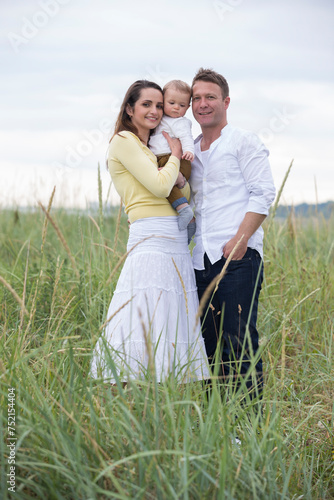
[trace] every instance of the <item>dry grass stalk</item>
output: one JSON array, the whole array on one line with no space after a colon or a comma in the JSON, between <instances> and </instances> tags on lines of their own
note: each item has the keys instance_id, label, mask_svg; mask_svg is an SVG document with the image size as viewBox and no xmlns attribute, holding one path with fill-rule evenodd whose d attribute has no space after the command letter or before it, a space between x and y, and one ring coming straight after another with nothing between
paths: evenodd
<instances>
[{"instance_id":1,"label":"dry grass stalk","mask_svg":"<svg viewBox=\"0 0 334 500\"><path fill-rule=\"evenodd\" d=\"M296 222L294 206L292 206L287 221L288 231L289 237L290 235L291 240L296 241L296 232L297 234L296 227Z\"/></svg>"},{"instance_id":2,"label":"dry grass stalk","mask_svg":"<svg viewBox=\"0 0 334 500\"><path fill-rule=\"evenodd\" d=\"M98 190L99 210L99 224L102 231L103 229L103 210L102 191L102 184L100 168L100 164L98 162Z\"/></svg>"},{"instance_id":3,"label":"dry grass stalk","mask_svg":"<svg viewBox=\"0 0 334 500\"><path fill-rule=\"evenodd\" d=\"M116 249L118 240L119 230L121 222L122 208L122 200L120 200L120 204L117 219L115 231L114 242L114 254Z\"/></svg>"},{"instance_id":4,"label":"dry grass stalk","mask_svg":"<svg viewBox=\"0 0 334 500\"><path fill-rule=\"evenodd\" d=\"M270 218L270 222L274 219L277 209L283 190L291 170L293 163L294 160L292 158L292 160L285 175L282 183L279 190L274 204L271 211Z\"/></svg>"},{"instance_id":5,"label":"dry grass stalk","mask_svg":"<svg viewBox=\"0 0 334 500\"><path fill-rule=\"evenodd\" d=\"M104 244L94 243L91 244L94 246L96 246L104 248L104 249L109 251L114 252L114 249L111 248Z\"/></svg>"},{"instance_id":6,"label":"dry grass stalk","mask_svg":"<svg viewBox=\"0 0 334 500\"><path fill-rule=\"evenodd\" d=\"M103 407L100 403L97 397L93 394L91 396L99 411L99 413L100 411L105 419L106 417L106 416L104 408L105 404L104 399L103 397Z\"/></svg>"},{"instance_id":7,"label":"dry grass stalk","mask_svg":"<svg viewBox=\"0 0 334 500\"><path fill-rule=\"evenodd\" d=\"M268 356L271 370L274 370L274 359L269 349L266 351L268 352Z\"/></svg>"},{"instance_id":8,"label":"dry grass stalk","mask_svg":"<svg viewBox=\"0 0 334 500\"><path fill-rule=\"evenodd\" d=\"M26 287L28 270L28 266L30 249L30 243L29 241L27 252L26 266L25 268L24 281L23 290L22 301L23 305L25 304L26 292ZM24 317L24 311L22 307L20 314L20 317L19 334L20 335L22 329Z\"/></svg>"},{"instance_id":9,"label":"dry grass stalk","mask_svg":"<svg viewBox=\"0 0 334 500\"><path fill-rule=\"evenodd\" d=\"M157 302L155 306L155 309L154 309L152 317L150 321L150 324L153 324L154 318L160 301L162 294L162 289L159 294ZM147 300L147 295L146 298Z\"/></svg>"},{"instance_id":10,"label":"dry grass stalk","mask_svg":"<svg viewBox=\"0 0 334 500\"><path fill-rule=\"evenodd\" d=\"M58 331L62 323L64 317L68 309L72 302L75 298L75 296L74 296L67 302L65 308L63 309L59 319L58 324L53 334L53 338L56 338ZM54 322L58 319L56 317ZM71 289L70 294L71 292L74 289Z\"/></svg>"},{"instance_id":11,"label":"dry grass stalk","mask_svg":"<svg viewBox=\"0 0 334 500\"><path fill-rule=\"evenodd\" d=\"M42 209L46 216L49 221L53 226L56 232L58 237L62 244L71 261L72 267L78 279L80 279L80 275L76 265L75 262L74 257L73 257L65 239L60 229L49 213L47 211L41 202L37 202Z\"/></svg>"},{"instance_id":12,"label":"dry grass stalk","mask_svg":"<svg viewBox=\"0 0 334 500\"><path fill-rule=\"evenodd\" d=\"M281 389L283 389L284 385L285 372L286 358L286 339L287 335L286 331L285 324L283 324L282 333L282 344L281 363Z\"/></svg>"},{"instance_id":13,"label":"dry grass stalk","mask_svg":"<svg viewBox=\"0 0 334 500\"><path fill-rule=\"evenodd\" d=\"M45 217L43 225L42 234L42 238L41 253L43 253L46 236L47 231L48 219L49 218ZM55 194L56 186L54 186L53 190L50 197L47 209L47 213L51 213L50 212L52 206L53 200Z\"/></svg>"},{"instance_id":14,"label":"dry grass stalk","mask_svg":"<svg viewBox=\"0 0 334 500\"><path fill-rule=\"evenodd\" d=\"M142 315L141 311L138 307L138 312L141 322L145 343L146 349L149 357L148 364L148 368L152 376L154 377L154 352L152 341L152 336L151 334L153 326L155 316L162 294L162 290L161 290L151 318L149 318L149 331L147 331ZM146 298L147 301L147 295Z\"/></svg>"},{"instance_id":15,"label":"dry grass stalk","mask_svg":"<svg viewBox=\"0 0 334 500\"><path fill-rule=\"evenodd\" d=\"M107 205L109 198L110 194L113 184L112 180L110 180L109 185L107 192L106 199L106 203L105 201L106 205ZM107 165L107 169L108 171L108 167Z\"/></svg>"},{"instance_id":16,"label":"dry grass stalk","mask_svg":"<svg viewBox=\"0 0 334 500\"><path fill-rule=\"evenodd\" d=\"M24 314L28 315L29 316L28 310L26 308L23 301L9 283L0 275L0 281L7 289L13 296L20 306Z\"/></svg>"},{"instance_id":17,"label":"dry grass stalk","mask_svg":"<svg viewBox=\"0 0 334 500\"><path fill-rule=\"evenodd\" d=\"M145 339L145 344L148 356L148 367L147 367L153 379L155 374L154 365L154 356L152 342L150 332L151 331L147 332L145 323L142 316L141 310L138 307L138 315L139 315L143 331L144 341ZM151 329L151 325L150 325L150 331Z\"/></svg>"},{"instance_id":18,"label":"dry grass stalk","mask_svg":"<svg viewBox=\"0 0 334 500\"><path fill-rule=\"evenodd\" d=\"M240 473L243 460L243 456L242 455L238 465L235 477L235 479L236 481Z\"/></svg>"},{"instance_id":19,"label":"dry grass stalk","mask_svg":"<svg viewBox=\"0 0 334 500\"><path fill-rule=\"evenodd\" d=\"M177 266L173 258L172 259L173 263L179 278L181 283L184 295L186 308L187 316L188 314L188 304L187 295L185 287L184 282Z\"/></svg>"},{"instance_id":20,"label":"dry grass stalk","mask_svg":"<svg viewBox=\"0 0 334 500\"><path fill-rule=\"evenodd\" d=\"M6 374L4 373L8 370L7 369L4 365L1 359L0 360L0 371L2 374Z\"/></svg>"},{"instance_id":21,"label":"dry grass stalk","mask_svg":"<svg viewBox=\"0 0 334 500\"><path fill-rule=\"evenodd\" d=\"M216 291L220 282L224 276L227 268L229 264L232 259L234 254L238 247L244 236L243 234L231 252L224 265L221 271L211 282L206 289L200 301L198 310L196 315L195 328L196 328L201 317L203 313L205 307L211 295L213 295Z\"/></svg>"},{"instance_id":22,"label":"dry grass stalk","mask_svg":"<svg viewBox=\"0 0 334 500\"><path fill-rule=\"evenodd\" d=\"M39 276L37 279L36 287L34 295L32 302L32 306L31 306L29 319L28 324L26 328L26 331L25 336L29 329L31 324L33 320L34 316L36 312L36 307L35 307L37 296L39 282L43 274L43 270L41 268Z\"/></svg>"},{"instance_id":23,"label":"dry grass stalk","mask_svg":"<svg viewBox=\"0 0 334 500\"><path fill-rule=\"evenodd\" d=\"M92 216L88 215L89 218L93 223L97 229L100 234L101 232L101 230L99 226Z\"/></svg>"},{"instance_id":24,"label":"dry grass stalk","mask_svg":"<svg viewBox=\"0 0 334 500\"><path fill-rule=\"evenodd\" d=\"M101 325L99 329L100 331L104 329L107 325L119 311L120 311L128 304L132 301L135 296L132 296L129 300L125 302L122 306L118 308L118 310L113 313L103 324L104 325Z\"/></svg>"},{"instance_id":25,"label":"dry grass stalk","mask_svg":"<svg viewBox=\"0 0 334 500\"><path fill-rule=\"evenodd\" d=\"M50 327L53 314L55 306L56 298L57 298L56 293L58 289L58 285L60 280L60 275L61 271L64 261L62 261L60 265L59 261L59 255L57 258L55 280L52 298L51 300L51 304L49 320L48 325L48 330L50 330Z\"/></svg>"}]
</instances>

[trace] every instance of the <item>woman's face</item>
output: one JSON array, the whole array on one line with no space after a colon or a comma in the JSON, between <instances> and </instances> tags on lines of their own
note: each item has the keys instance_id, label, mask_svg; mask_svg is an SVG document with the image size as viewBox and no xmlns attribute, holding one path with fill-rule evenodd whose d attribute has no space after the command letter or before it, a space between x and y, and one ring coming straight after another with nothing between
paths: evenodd
<instances>
[{"instance_id":1,"label":"woman's face","mask_svg":"<svg viewBox=\"0 0 334 500\"><path fill-rule=\"evenodd\" d=\"M138 129L138 135L144 140L148 139L151 130L157 127L161 120L163 113L163 95L159 90L152 88L146 88L141 90L140 96L133 108L128 105L126 110L133 124Z\"/></svg>"}]
</instances>

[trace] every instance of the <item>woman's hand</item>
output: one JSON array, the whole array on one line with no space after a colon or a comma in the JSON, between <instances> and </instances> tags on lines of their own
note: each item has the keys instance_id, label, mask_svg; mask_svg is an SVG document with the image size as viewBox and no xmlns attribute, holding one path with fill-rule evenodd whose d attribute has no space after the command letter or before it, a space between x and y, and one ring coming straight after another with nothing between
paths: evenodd
<instances>
[{"instance_id":1,"label":"woman's hand","mask_svg":"<svg viewBox=\"0 0 334 500\"><path fill-rule=\"evenodd\" d=\"M175 156L180 160L182 156L182 149L181 144L179 139L175 138L171 138L167 132L163 131L162 133L163 135L166 139L171 150L171 155L174 156Z\"/></svg>"}]
</instances>

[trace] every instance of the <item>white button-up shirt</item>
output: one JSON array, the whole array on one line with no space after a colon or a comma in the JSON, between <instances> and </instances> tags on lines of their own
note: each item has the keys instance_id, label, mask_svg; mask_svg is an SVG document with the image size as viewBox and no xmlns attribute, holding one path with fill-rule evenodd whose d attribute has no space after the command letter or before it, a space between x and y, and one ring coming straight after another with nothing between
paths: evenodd
<instances>
[{"instance_id":1,"label":"white button-up shirt","mask_svg":"<svg viewBox=\"0 0 334 500\"><path fill-rule=\"evenodd\" d=\"M204 253L206 253L212 264L222 258L222 249L229 240L235 236L246 213L251 212L267 215L275 196L275 188L268 158L269 152L254 133L227 125L222 130L219 138L211 144L210 149L202 152L200 146L202 135L195 140L195 158L192 164L192 171L190 179L192 194L192 204L195 209L196 224L195 247L193 253L193 261L195 269L204 269ZM261 226L248 240L248 246L257 250L263 257L263 230Z\"/></svg>"}]
</instances>

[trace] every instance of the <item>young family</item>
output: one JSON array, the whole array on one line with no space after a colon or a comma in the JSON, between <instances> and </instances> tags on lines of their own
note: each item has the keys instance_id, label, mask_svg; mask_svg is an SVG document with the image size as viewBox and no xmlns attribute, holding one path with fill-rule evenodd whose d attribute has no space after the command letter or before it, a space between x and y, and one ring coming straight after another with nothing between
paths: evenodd
<instances>
[{"instance_id":1,"label":"young family","mask_svg":"<svg viewBox=\"0 0 334 500\"><path fill-rule=\"evenodd\" d=\"M263 231L261 226L274 199L275 191L266 148L253 133L231 126L227 121L227 111L230 101L228 84L222 75L210 69L201 68L194 77L191 87L178 80L171 81L162 89L155 83L144 80L137 81L128 89L122 104L109 147L108 166L115 187L123 201L130 223L127 257L112 298L107 319L108 323L94 350L91 367L92 376L114 382L116 377L125 382L130 378L142 379L150 369L158 381L174 375L181 383L193 380L209 379L214 365L218 363L218 372L224 381L248 371L251 357L258 352L259 337L256 325L258 304L263 272ZM221 271L228 257L238 242L238 246L217 289L204 309L201 321L196 318L199 301L210 283ZM191 122L184 116L191 103L194 117L201 127L202 134L193 142L191 132ZM262 387L262 362L259 358L255 367L257 391ZM195 232L192 258L187 244ZM246 381L249 392L254 389L254 377Z\"/></svg>"}]
</instances>

